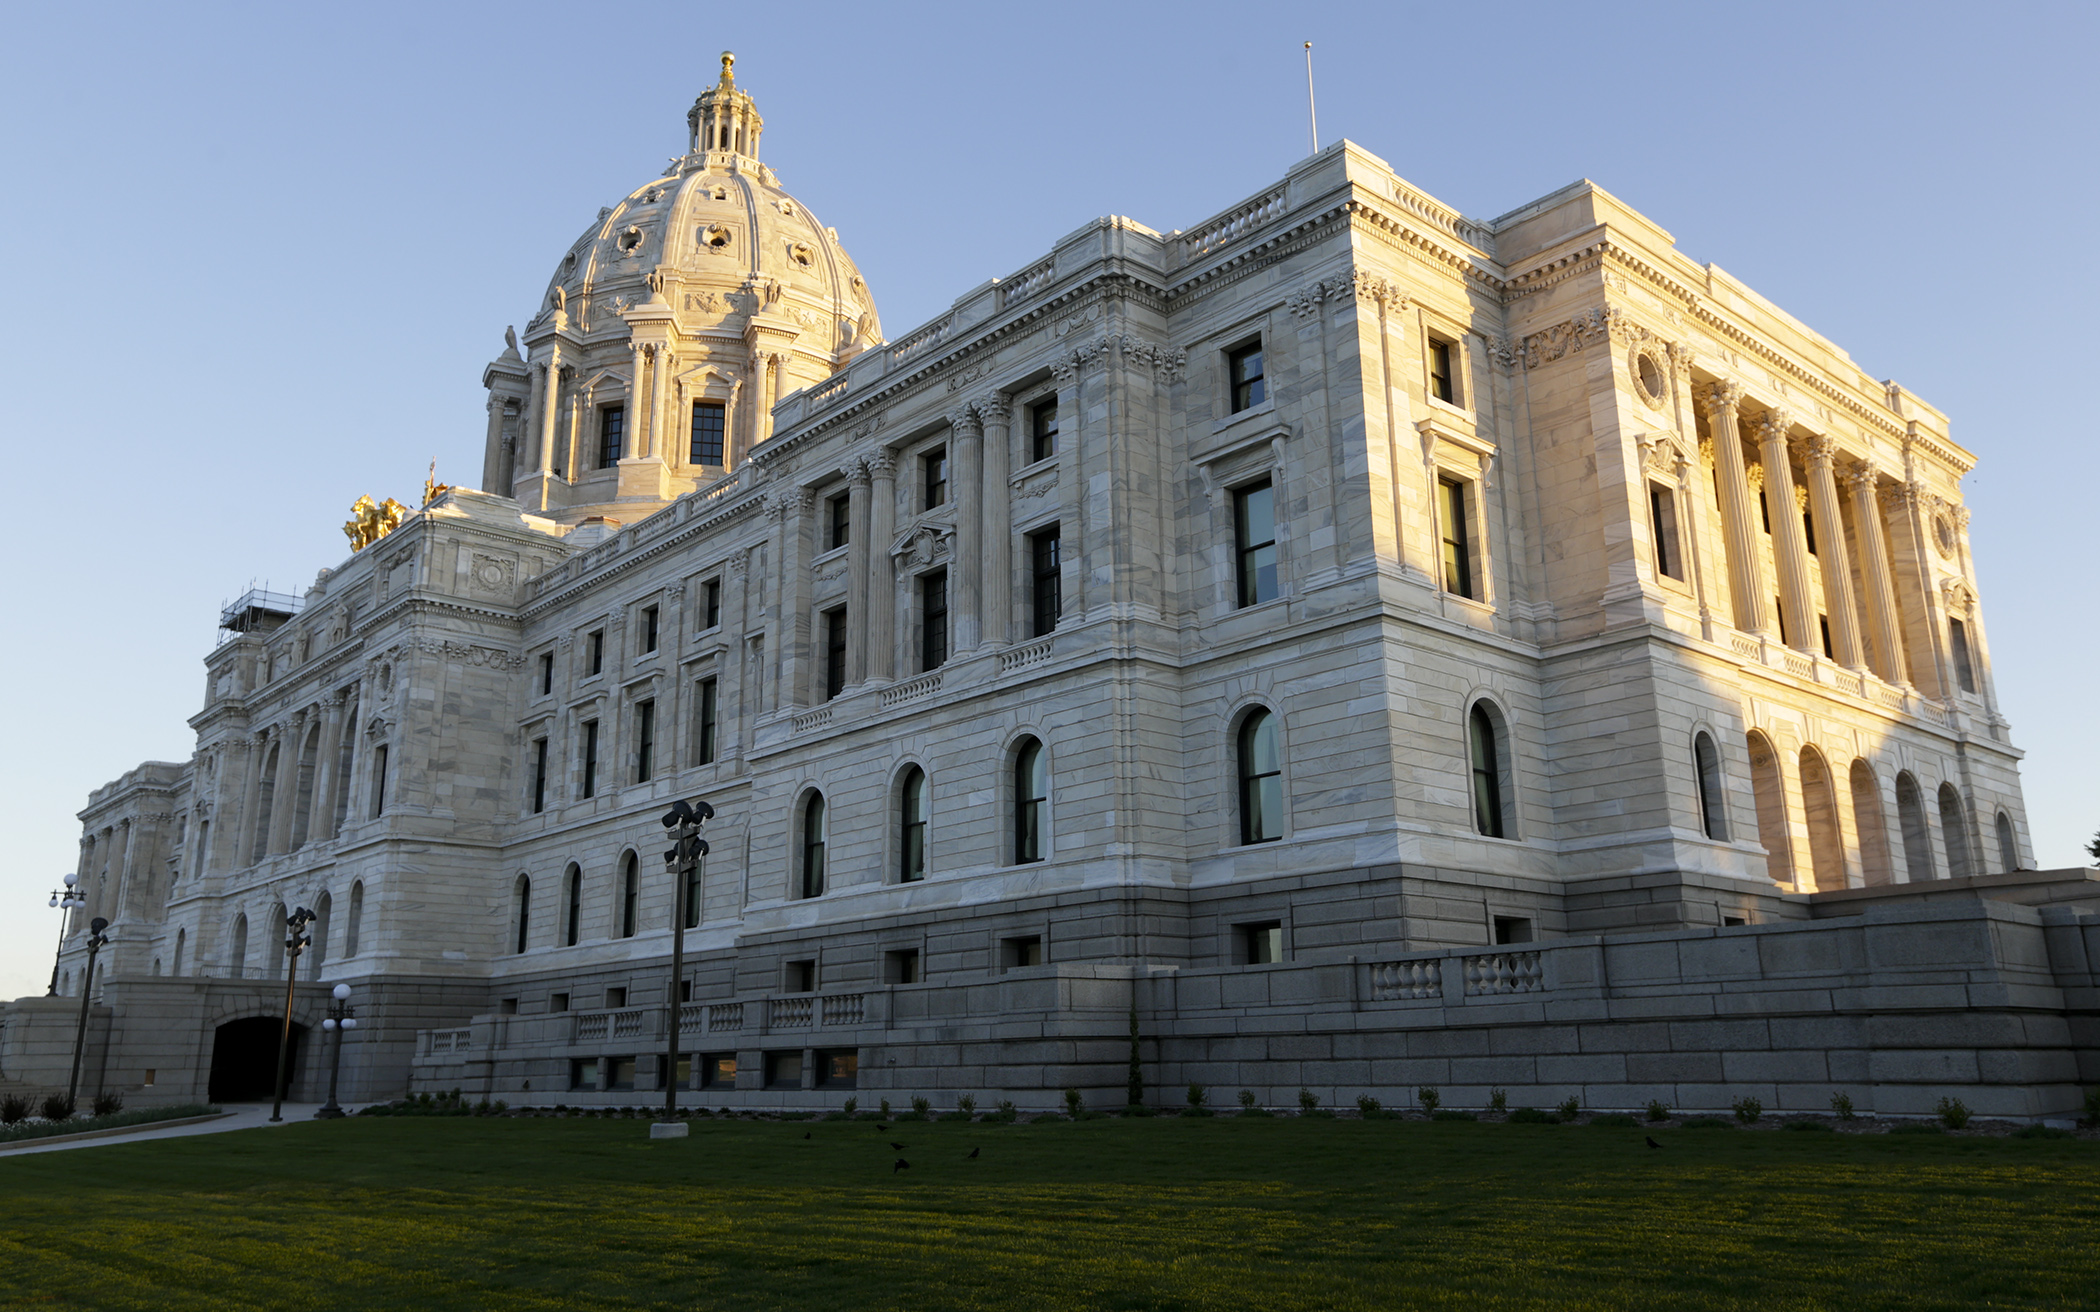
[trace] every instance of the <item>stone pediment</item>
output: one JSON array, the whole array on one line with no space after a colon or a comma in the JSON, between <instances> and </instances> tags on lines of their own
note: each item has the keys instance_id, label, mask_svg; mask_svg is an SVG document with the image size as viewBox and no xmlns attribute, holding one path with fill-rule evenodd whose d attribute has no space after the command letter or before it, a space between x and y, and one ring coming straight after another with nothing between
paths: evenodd
<instances>
[{"instance_id":1,"label":"stone pediment","mask_svg":"<svg viewBox=\"0 0 2100 1312\"><path fill-rule=\"evenodd\" d=\"M931 521L921 521L910 528L891 544L891 554L905 568L922 568L948 557L953 549L954 530L953 525Z\"/></svg>"}]
</instances>

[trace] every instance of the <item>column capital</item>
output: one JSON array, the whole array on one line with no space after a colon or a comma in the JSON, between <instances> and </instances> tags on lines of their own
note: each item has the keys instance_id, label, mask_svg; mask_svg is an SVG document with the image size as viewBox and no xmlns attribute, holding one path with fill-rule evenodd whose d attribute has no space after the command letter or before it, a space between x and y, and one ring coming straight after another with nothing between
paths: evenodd
<instances>
[{"instance_id":1,"label":"column capital","mask_svg":"<svg viewBox=\"0 0 2100 1312\"><path fill-rule=\"evenodd\" d=\"M1863 458L1844 467L1840 474L1842 480L1848 488L1856 492L1863 490L1871 493L1878 484L1880 471L1872 460Z\"/></svg>"},{"instance_id":2,"label":"column capital","mask_svg":"<svg viewBox=\"0 0 2100 1312\"><path fill-rule=\"evenodd\" d=\"M1803 441L1804 463L1811 472L1828 473L1832 471L1838 451L1835 441L1827 435L1815 434Z\"/></svg>"},{"instance_id":3,"label":"column capital","mask_svg":"<svg viewBox=\"0 0 2100 1312\"><path fill-rule=\"evenodd\" d=\"M982 423L980 416L972 406L965 404L950 412L948 421L958 434L972 436L981 435Z\"/></svg>"},{"instance_id":4,"label":"column capital","mask_svg":"<svg viewBox=\"0 0 2100 1312\"><path fill-rule=\"evenodd\" d=\"M866 459L856 459L849 462L846 472L849 483L855 488L864 490L869 486L871 475L870 467Z\"/></svg>"},{"instance_id":5,"label":"column capital","mask_svg":"<svg viewBox=\"0 0 2100 1312\"><path fill-rule=\"evenodd\" d=\"M1775 407L1767 411L1755 428L1757 440L1762 444L1777 442L1784 444L1794 421L1792 415L1786 410Z\"/></svg>"},{"instance_id":6,"label":"column capital","mask_svg":"<svg viewBox=\"0 0 2100 1312\"><path fill-rule=\"evenodd\" d=\"M1698 398L1701 408L1710 418L1724 411L1733 413L1743 400L1746 393L1740 384L1725 380L1712 383L1699 390Z\"/></svg>"},{"instance_id":7,"label":"column capital","mask_svg":"<svg viewBox=\"0 0 2100 1312\"><path fill-rule=\"evenodd\" d=\"M863 458L863 466L875 480L888 480L894 478L897 462L896 453L885 447L880 447Z\"/></svg>"},{"instance_id":8,"label":"column capital","mask_svg":"<svg viewBox=\"0 0 2100 1312\"><path fill-rule=\"evenodd\" d=\"M972 403L981 420L990 423L1004 423L1011 417L1012 400L1006 393L994 391L983 396Z\"/></svg>"}]
</instances>

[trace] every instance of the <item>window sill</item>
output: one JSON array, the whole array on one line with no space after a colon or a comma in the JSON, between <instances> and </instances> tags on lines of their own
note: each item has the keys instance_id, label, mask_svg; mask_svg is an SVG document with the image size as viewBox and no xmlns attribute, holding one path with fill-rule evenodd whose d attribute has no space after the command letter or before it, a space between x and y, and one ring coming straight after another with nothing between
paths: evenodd
<instances>
[{"instance_id":1,"label":"window sill","mask_svg":"<svg viewBox=\"0 0 2100 1312\"><path fill-rule=\"evenodd\" d=\"M1211 428L1214 435L1239 424L1256 422L1275 416L1275 404L1273 399L1266 400L1243 410L1233 412L1215 421Z\"/></svg>"}]
</instances>

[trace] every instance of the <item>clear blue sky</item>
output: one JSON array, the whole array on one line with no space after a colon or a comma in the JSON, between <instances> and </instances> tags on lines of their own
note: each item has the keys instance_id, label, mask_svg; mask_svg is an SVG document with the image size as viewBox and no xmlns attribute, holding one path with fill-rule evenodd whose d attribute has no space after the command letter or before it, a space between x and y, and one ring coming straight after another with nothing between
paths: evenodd
<instances>
[{"instance_id":1,"label":"clear blue sky","mask_svg":"<svg viewBox=\"0 0 2100 1312\"><path fill-rule=\"evenodd\" d=\"M2100 821L2092 671L2097 633L2094 253L2098 8L2089 4L1245 4L614 6L528 3L15 6L0 100L0 245L12 258L0 343L14 385L0 413L15 493L0 662L12 700L0 795L0 996L43 990L58 922L44 896L74 860L85 794L142 759L184 759L219 604L255 579L297 592L345 553L339 526L358 493L411 497L433 457L443 477L478 482L484 416L479 371L534 309L556 258L592 218L684 148L686 110L729 47L766 120L765 158L857 257L894 338L988 277L1015 272L1089 217L1118 212L1163 230L1184 227L1275 179L1307 150L1301 41L1316 42L1322 138L1352 137L1449 205L1488 218L1587 175L1841 346L1873 377L1892 377L1946 412L1981 465L1965 484L1997 683L2015 731L2040 863L2071 866Z\"/></svg>"}]
</instances>

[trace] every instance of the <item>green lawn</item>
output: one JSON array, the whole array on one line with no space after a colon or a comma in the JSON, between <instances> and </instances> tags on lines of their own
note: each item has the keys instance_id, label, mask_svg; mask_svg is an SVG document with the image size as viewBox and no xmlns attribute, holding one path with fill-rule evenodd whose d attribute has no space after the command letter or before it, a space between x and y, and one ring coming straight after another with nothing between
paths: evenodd
<instances>
[{"instance_id":1,"label":"green lawn","mask_svg":"<svg viewBox=\"0 0 2100 1312\"><path fill-rule=\"evenodd\" d=\"M157 1309L397 1308L1249 1309L1522 1308L2050 1308L2100 1305L2100 1143L1686 1130L1657 1132L1661 1150L1646 1149L1643 1129L1223 1117L1019 1125L695 1122L689 1140L648 1142L644 1122L477 1119L356 1119L0 1160L0 1306ZM893 1175L893 1138L912 1168Z\"/></svg>"}]
</instances>

